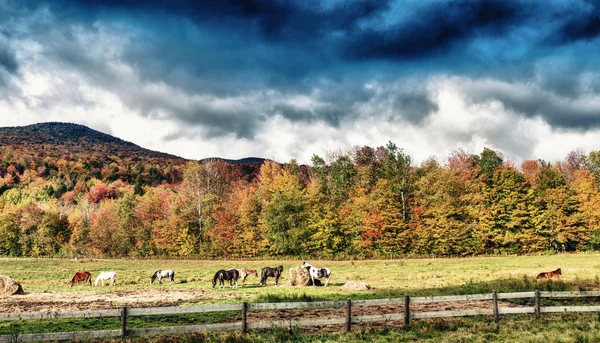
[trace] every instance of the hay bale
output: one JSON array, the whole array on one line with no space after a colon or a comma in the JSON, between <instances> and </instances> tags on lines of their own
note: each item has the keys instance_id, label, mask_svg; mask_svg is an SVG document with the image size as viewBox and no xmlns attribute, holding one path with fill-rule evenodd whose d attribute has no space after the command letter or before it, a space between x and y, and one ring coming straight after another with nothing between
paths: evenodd
<instances>
[{"instance_id":1,"label":"hay bale","mask_svg":"<svg viewBox=\"0 0 600 343\"><path fill-rule=\"evenodd\" d=\"M345 290L359 291L363 291L371 289L371 287L368 283L364 282L361 282L349 281L341 287Z\"/></svg>"},{"instance_id":2,"label":"hay bale","mask_svg":"<svg viewBox=\"0 0 600 343\"><path fill-rule=\"evenodd\" d=\"M10 278L11 277L0 275L0 297L7 297L16 294L23 294L24 292L21 285Z\"/></svg>"},{"instance_id":3,"label":"hay bale","mask_svg":"<svg viewBox=\"0 0 600 343\"><path fill-rule=\"evenodd\" d=\"M300 267L295 267L297 268L290 268L289 271L289 284L292 286L300 286L305 284L308 278L308 275L304 269Z\"/></svg>"},{"instance_id":4,"label":"hay bale","mask_svg":"<svg viewBox=\"0 0 600 343\"><path fill-rule=\"evenodd\" d=\"M290 279L289 284L292 286L305 286L309 283L310 279L310 277L306 269L301 267L295 267L297 268L293 268L289 269L289 277L290 275L289 281Z\"/></svg>"},{"instance_id":5,"label":"hay bale","mask_svg":"<svg viewBox=\"0 0 600 343\"><path fill-rule=\"evenodd\" d=\"M300 267L296 267L289 270L289 285L294 286L312 286L312 280L308 272L305 268ZM315 278L315 286L321 286L324 284L319 280Z\"/></svg>"}]
</instances>

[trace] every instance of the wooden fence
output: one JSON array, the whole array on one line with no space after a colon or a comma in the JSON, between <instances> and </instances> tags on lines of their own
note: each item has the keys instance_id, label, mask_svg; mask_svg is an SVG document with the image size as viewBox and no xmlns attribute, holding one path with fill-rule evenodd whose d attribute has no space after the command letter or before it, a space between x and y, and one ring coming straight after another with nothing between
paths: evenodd
<instances>
[{"instance_id":1,"label":"wooden fence","mask_svg":"<svg viewBox=\"0 0 600 343\"><path fill-rule=\"evenodd\" d=\"M219 304L212 305L142 308L126 308L101 310L29 312L0 313L0 321L34 320L78 318L121 317L121 330L108 330L22 334L18 333L0 336L0 342L24 342L83 339L109 337L119 337L191 333L196 332L241 330L244 334L249 329L266 329L276 327L293 327L335 325L345 325L345 330L350 332L352 324L395 321L404 321L404 325L409 325L411 319L458 317L488 315L493 315L495 322L499 321L500 315L513 314L534 314L538 318L544 313L585 312L600 312L600 306L540 306L540 298L555 298L600 297L600 291L578 292L545 292L541 291L509 293L493 292L488 294L412 297L366 300L328 301L310 302ZM219 312L224 311L241 311L241 321L234 322L168 327L138 328L127 328L127 318L134 316ZM297 319L251 322L247 321L247 311L299 310L318 308L346 308L346 316L333 318ZM491 301L493 305L488 309L418 312L411 311L411 305L444 302ZM352 307L381 306L390 305L403 305L399 313L353 316ZM516 307L498 308L498 299L535 298L534 307Z\"/></svg>"}]
</instances>

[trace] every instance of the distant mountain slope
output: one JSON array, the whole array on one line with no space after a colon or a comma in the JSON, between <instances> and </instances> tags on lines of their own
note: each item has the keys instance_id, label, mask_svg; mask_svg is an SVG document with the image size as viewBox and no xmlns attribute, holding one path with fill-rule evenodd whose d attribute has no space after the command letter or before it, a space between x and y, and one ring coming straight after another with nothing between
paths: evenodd
<instances>
[{"instance_id":1,"label":"distant mountain slope","mask_svg":"<svg viewBox=\"0 0 600 343\"><path fill-rule=\"evenodd\" d=\"M213 157L209 158L201 159L200 162L215 161L223 161L232 164L261 164L266 160L265 158L251 157L244 158L235 160L216 157Z\"/></svg>"},{"instance_id":2,"label":"distant mountain slope","mask_svg":"<svg viewBox=\"0 0 600 343\"><path fill-rule=\"evenodd\" d=\"M181 157L145 149L134 144L78 124L53 122L17 127L0 127L0 146L21 146L36 150L42 150L46 153L65 154L100 154L113 155L121 157L158 159L164 160L185 161Z\"/></svg>"}]
</instances>

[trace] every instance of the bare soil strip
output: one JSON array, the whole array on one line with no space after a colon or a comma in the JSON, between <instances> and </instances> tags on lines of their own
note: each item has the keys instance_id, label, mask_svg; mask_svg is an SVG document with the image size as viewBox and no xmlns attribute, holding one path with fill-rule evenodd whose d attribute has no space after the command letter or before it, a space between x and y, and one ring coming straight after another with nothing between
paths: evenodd
<instances>
[{"instance_id":1,"label":"bare soil strip","mask_svg":"<svg viewBox=\"0 0 600 343\"><path fill-rule=\"evenodd\" d=\"M195 303L213 300L241 299L250 299L253 295L238 294L221 292L217 293L209 290L199 290L195 289L185 290L155 289L143 289L141 290L119 290L109 293L93 291L28 293L0 299L0 312L71 311L94 309L103 309L118 308L123 306L136 307L147 307L176 306L185 303Z\"/></svg>"}]
</instances>

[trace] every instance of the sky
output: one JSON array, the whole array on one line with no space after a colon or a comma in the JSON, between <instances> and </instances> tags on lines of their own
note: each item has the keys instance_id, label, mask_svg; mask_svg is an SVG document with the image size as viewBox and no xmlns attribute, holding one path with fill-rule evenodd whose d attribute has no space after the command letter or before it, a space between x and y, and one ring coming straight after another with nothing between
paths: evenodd
<instances>
[{"instance_id":1,"label":"sky","mask_svg":"<svg viewBox=\"0 0 600 343\"><path fill-rule=\"evenodd\" d=\"M498 150L517 164L526 159L563 160L572 149L600 150L600 0L548 0L544 1L470 0L337 1L213 0L198 2L156 0L136 1L27 1L0 0L0 126L17 126L50 121L79 123L150 149L195 159L210 157L238 158L257 156L284 162L294 159L307 164L313 154L325 156L357 146L381 146L391 141L411 155L416 164L434 155L443 161L455 148L478 154L486 147Z\"/></svg>"}]
</instances>

